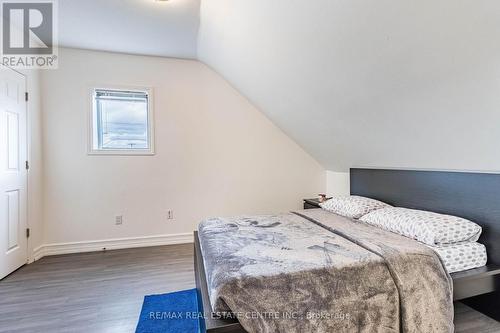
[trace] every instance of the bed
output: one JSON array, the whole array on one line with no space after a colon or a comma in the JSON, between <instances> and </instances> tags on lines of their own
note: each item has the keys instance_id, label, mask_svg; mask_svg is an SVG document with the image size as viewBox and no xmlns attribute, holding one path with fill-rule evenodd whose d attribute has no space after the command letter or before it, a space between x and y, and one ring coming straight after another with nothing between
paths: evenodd
<instances>
[{"instance_id":1,"label":"bed","mask_svg":"<svg viewBox=\"0 0 500 333\"><path fill-rule=\"evenodd\" d=\"M435 272L428 279L433 279L441 284L437 290L443 293L437 301L447 305L451 299L459 300L487 293L487 298L476 300L474 305L486 311L492 307L490 293L498 289L500 272L496 255L499 250L496 240L499 235L500 217L499 207L500 175L471 173L401 170L361 169L351 169L351 194L375 198L396 206L426 210L466 217L479 223L483 228L483 236L479 241L485 245L489 255L489 264L483 267L453 273L448 285L453 286L453 296L445 294L448 287L446 279L432 263L423 270ZM206 314L206 319L200 319L200 323L206 328L207 332L245 332L239 321L220 313L212 317L214 304L218 310L225 308L219 304L211 303L209 294L214 292L208 288L203 255L214 257L214 252L203 250L196 232L195 237L195 263L196 279L200 302L200 310ZM293 218L302 218L316 224L324 217L303 211L295 213ZM336 220L334 230L342 229L346 232L346 238L353 237L360 233L349 234L351 227L347 225L343 229L337 225L349 222ZM360 247L372 246L372 240L361 239L349 239L360 243ZM402 320L401 325L409 325L406 330L411 331L412 318L410 313L406 321ZM247 287L242 285L239 298L235 296L235 300L247 298L251 303L252 297L242 297ZM449 312L442 312L437 318L444 323L449 316ZM390 290L377 291L389 297L392 295ZM423 254L429 255L424 249L411 249ZM440 331L450 330L445 323ZM401 312L406 311L402 301ZM411 303L406 309L411 312ZM404 249L400 249L403 254L408 250ZM331 223L323 218L323 223ZM398 331L395 326L390 330ZM393 320L389 325L396 325ZM339 304L345 301L338 299ZM230 220L227 225L235 222ZM250 324L245 322L246 328ZM228 266L223 269L232 269ZM259 330L257 327L250 330ZM208 273L213 275L213 270ZM370 326L365 327L370 331ZM264 321L261 325L267 325ZM357 249L361 254L362 250Z\"/></svg>"}]
</instances>

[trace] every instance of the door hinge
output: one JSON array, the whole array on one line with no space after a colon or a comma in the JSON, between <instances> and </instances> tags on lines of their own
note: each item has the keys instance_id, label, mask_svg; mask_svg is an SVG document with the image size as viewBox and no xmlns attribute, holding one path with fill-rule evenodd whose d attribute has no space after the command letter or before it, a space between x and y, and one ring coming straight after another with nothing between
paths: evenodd
<instances>
[{"instance_id":1,"label":"door hinge","mask_svg":"<svg viewBox=\"0 0 500 333\"><path fill-rule=\"evenodd\" d=\"M25 161L25 169L28 170L29 170L29 162L27 161Z\"/></svg>"},{"instance_id":2,"label":"door hinge","mask_svg":"<svg viewBox=\"0 0 500 333\"><path fill-rule=\"evenodd\" d=\"M30 236L30 228L27 228L26 231L26 238L29 238Z\"/></svg>"},{"instance_id":3,"label":"door hinge","mask_svg":"<svg viewBox=\"0 0 500 333\"><path fill-rule=\"evenodd\" d=\"M28 101L29 99L29 93L27 92L25 92L25 101Z\"/></svg>"}]
</instances>

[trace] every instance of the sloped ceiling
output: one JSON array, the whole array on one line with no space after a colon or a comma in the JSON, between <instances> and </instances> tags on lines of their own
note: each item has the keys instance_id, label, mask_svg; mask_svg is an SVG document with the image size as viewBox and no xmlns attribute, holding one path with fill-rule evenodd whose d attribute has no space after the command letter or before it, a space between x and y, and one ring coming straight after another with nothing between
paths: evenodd
<instances>
[{"instance_id":1,"label":"sloped ceiling","mask_svg":"<svg viewBox=\"0 0 500 333\"><path fill-rule=\"evenodd\" d=\"M201 4L201 24L198 39L198 58L219 72L254 103L274 122L301 145L329 170L345 171L349 166L369 166L481 170L500 170L500 1L425 0L421 1L403 0L316 0L312 1L282 0L203 0Z\"/></svg>"},{"instance_id":2,"label":"sloped ceiling","mask_svg":"<svg viewBox=\"0 0 500 333\"><path fill-rule=\"evenodd\" d=\"M196 58L197 38L199 23L199 12L200 0L171 0L167 1L145 0L59 0L59 46L119 52L125 53L188 58Z\"/></svg>"}]
</instances>

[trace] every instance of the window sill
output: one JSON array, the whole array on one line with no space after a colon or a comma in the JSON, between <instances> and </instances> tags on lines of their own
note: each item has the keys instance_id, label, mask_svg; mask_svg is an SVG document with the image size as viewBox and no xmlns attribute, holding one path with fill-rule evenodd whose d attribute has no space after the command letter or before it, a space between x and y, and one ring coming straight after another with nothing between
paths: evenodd
<instances>
[{"instance_id":1,"label":"window sill","mask_svg":"<svg viewBox=\"0 0 500 333\"><path fill-rule=\"evenodd\" d=\"M92 150L87 152L87 155L93 155L97 156L100 155L107 156L105 155L112 156L151 156L155 155L155 152L150 150L133 150L135 151L127 150Z\"/></svg>"}]
</instances>

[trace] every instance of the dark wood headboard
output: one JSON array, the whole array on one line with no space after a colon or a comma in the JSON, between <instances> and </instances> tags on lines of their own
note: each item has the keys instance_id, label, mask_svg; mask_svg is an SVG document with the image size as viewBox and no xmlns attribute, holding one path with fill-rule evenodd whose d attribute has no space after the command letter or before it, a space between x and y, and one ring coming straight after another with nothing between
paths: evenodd
<instances>
[{"instance_id":1,"label":"dark wood headboard","mask_svg":"<svg viewBox=\"0 0 500 333\"><path fill-rule=\"evenodd\" d=\"M369 197L383 201L394 206L425 210L458 216L471 220L482 226L483 232L479 241L487 247L488 263L500 265L500 174L460 172L428 171L352 168L350 172L350 186L351 194Z\"/></svg>"}]
</instances>

